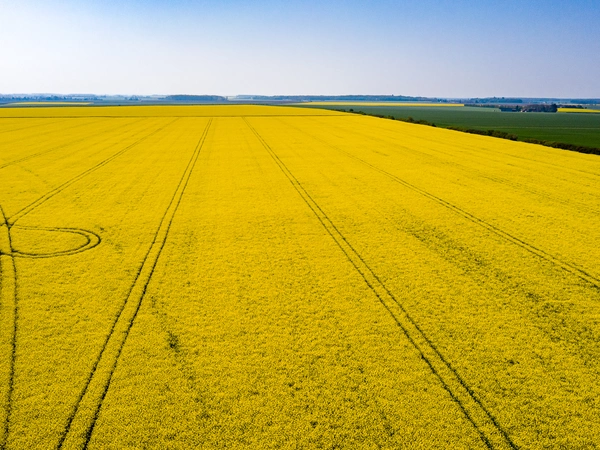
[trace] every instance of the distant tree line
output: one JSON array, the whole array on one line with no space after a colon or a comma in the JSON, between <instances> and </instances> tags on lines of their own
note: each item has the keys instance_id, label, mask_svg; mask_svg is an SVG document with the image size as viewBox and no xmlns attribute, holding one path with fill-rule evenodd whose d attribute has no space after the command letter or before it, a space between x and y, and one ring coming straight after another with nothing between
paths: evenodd
<instances>
[{"instance_id":1,"label":"distant tree line","mask_svg":"<svg viewBox=\"0 0 600 450\"><path fill-rule=\"evenodd\" d=\"M476 103L465 103L464 106L469 107L489 108L496 109L494 108L499 108L499 105L497 104L483 103L482 104Z\"/></svg>"},{"instance_id":2,"label":"distant tree line","mask_svg":"<svg viewBox=\"0 0 600 450\"><path fill-rule=\"evenodd\" d=\"M202 102L226 102L229 100L225 97L213 95L186 95L180 94L178 95L169 95L163 98L167 101L181 101Z\"/></svg>"},{"instance_id":3,"label":"distant tree line","mask_svg":"<svg viewBox=\"0 0 600 450\"><path fill-rule=\"evenodd\" d=\"M596 104L600 104L600 99L572 99L571 98L570 103L581 104L581 105L585 104L589 105ZM568 107L574 107L573 105L569 105Z\"/></svg>"},{"instance_id":4,"label":"distant tree line","mask_svg":"<svg viewBox=\"0 0 600 450\"><path fill-rule=\"evenodd\" d=\"M259 95L240 95L235 98L239 100L257 100L264 101L268 100L275 101L301 102L324 101L364 101L399 102L403 101L422 102L431 102L448 103L450 100L444 99L422 97L418 97L395 95L342 95L338 96L316 95L295 95L291 96L287 95L263 96Z\"/></svg>"},{"instance_id":5,"label":"distant tree line","mask_svg":"<svg viewBox=\"0 0 600 450\"><path fill-rule=\"evenodd\" d=\"M523 112L545 112L556 113L558 110L557 105L553 103L554 104L547 105L549 104L532 104L521 107L520 111Z\"/></svg>"},{"instance_id":6,"label":"distant tree line","mask_svg":"<svg viewBox=\"0 0 600 450\"><path fill-rule=\"evenodd\" d=\"M559 103L558 108L580 109L586 109L586 107L581 104L560 104Z\"/></svg>"},{"instance_id":7,"label":"distant tree line","mask_svg":"<svg viewBox=\"0 0 600 450\"><path fill-rule=\"evenodd\" d=\"M51 102L64 101L91 101L97 98L95 95L91 94L69 95L63 95L29 94L16 94L12 95L0 95L0 102L29 101L47 101Z\"/></svg>"},{"instance_id":8,"label":"distant tree line","mask_svg":"<svg viewBox=\"0 0 600 450\"><path fill-rule=\"evenodd\" d=\"M519 98L492 97L490 98L474 98L469 100L469 103L476 104L485 104L489 103L500 104L500 103L507 104L505 103L512 104L518 104L523 103L523 99Z\"/></svg>"},{"instance_id":9,"label":"distant tree line","mask_svg":"<svg viewBox=\"0 0 600 450\"><path fill-rule=\"evenodd\" d=\"M486 130L452 126L444 127L445 128L451 130L472 134L487 136L514 141L518 141L540 145L588 154L600 155L600 148L583 146L572 144L529 138L520 138L516 135L502 131L490 129ZM370 114L363 111L356 111L350 108L347 112L387 119L428 126L436 127L436 124L425 120L417 120L411 117L403 118L398 118L390 115ZM343 108L341 111L346 112Z\"/></svg>"}]
</instances>

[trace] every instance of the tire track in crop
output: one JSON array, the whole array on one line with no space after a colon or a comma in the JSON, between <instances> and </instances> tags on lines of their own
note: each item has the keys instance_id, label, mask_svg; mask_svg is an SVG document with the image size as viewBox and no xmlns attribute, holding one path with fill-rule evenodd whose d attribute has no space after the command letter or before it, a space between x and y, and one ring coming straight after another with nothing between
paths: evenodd
<instances>
[{"instance_id":1,"label":"tire track in crop","mask_svg":"<svg viewBox=\"0 0 600 450\"><path fill-rule=\"evenodd\" d=\"M36 259L39 258L46 258L71 255L83 252L91 249L99 245L102 239L97 234L90 230L86 230L81 228L40 227L36 226L21 226L17 225L11 227L11 230L17 229L54 232L75 234L81 236L85 239L85 243L70 249L59 251L42 253L26 252L18 250L12 249L12 253L13 257L30 258Z\"/></svg>"},{"instance_id":2,"label":"tire track in crop","mask_svg":"<svg viewBox=\"0 0 600 450\"><path fill-rule=\"evenodd\" d=\"M393 219L376 205L371 205L378 213L382 219L389 223L397 230L415 238L432 251L436 253L442 258L465 271L476 284L488 289L491 283L500 283L505 287L509 287L512 292L521 295L524 301L531 302L536 296L532 288L517 282L509 273L491 265L482 256L475 253L469 248L457 243L454 239L435 227L432 227L403 208L401 214L403 218L413 222L409 227L404 223L401 227L397 220ZM570 344L580 349L580 353L573 353L573 355L590 354L589 340L585 345L581 335L571 338L561 335L561 339L565 339ZM536 322L536 327L552 339L557 339L555 326L550 330ZM282 121L281 123L325 144L327 143L316 138L302 129ZM539 304L528 303L529 308L538 308ZM564 321L559 327L565 327ZM296 151L296 155L300 156L300 152ZM367 184L362 189L368 189ZM580 326L579 321L574 324Z\"/></svg>"},{"instance_id":3,"label":"tire track in crop","mask_svg":"<svg viewBox=\"0 0 600 450\"><path fill-rule=\"evenodd\" d=\"M472 222L531 253L539 258L544 260L581 279L596 289L600 289L600 279L586 271L578 267L574 264L556 257L518 237L517 237L455 205L408 182L353 155L343 150L337 149L352 158L385 175L400 184L443 206L448 209Z\"/></svg>"},{"instance_id":4,"label":"tire track in crop","mask_svg":"<svg viewBox=\"0 0 600 450\"><path fill-rule=\"evenodd\" d=\"M558 168L562 171L566 170L590 175L596 178L600 177L600 173L596 172L592 172L563 165L542 159L537 159L515 154L509 154L489 147L485 149L487 153L494 153L503 158L508 157L532 162L549 167L554 169ZM548 147L544 147L546 151L555 150L560 150L563 152L563 156L577 157L577 154L569 150ZM422 139L435 145L439 145L441 141L435 139L420 137ZM451 131L455 133L466 133L459 131L450 129L440 125L437 129L442 130ZM484 153L481 153L480 156L488 160L495 161L492 158ZM535 145L539 146L539 144L534 144L523 141L513 141L522 144L531 145ZM412 124L423 127L430 127L427 125ZM388 128L377 127L380 129L389 130ZM459 150L461 150L461 146L454 146ZM478 135L481 137L492 137L490 136ZM476 135L470 135L475 137Z\"/></svg>"},{"instance_id":5,"label":"tire track in crop","mask_svg":"<svg viewBox=\"0 0 600 450\"><path fill-rule=\"evenodd\" d=\"M57 449L68 448L87 448L93 432L104 400L110 387L111 381L127 338L139 311L147 288L167 239L170 228L212 123L211 118L205 127L188 164L178 183L177 187L154 235L153 240L135 277L124 302L118 312L106 337L105 341L86 381L85 385L76 402L57 444Z\"/></svg>"},{"instance_id":6,"label":"tire track in crop","mask_svg":"<svg viewBox=\"0 0 600 450\"><path fill-rule=\"evenodd\" d=\"M359 392L358 396L364 407L371 408L379 417L383 425L382 425L389 437L393 436L397 431L392 422L387 415L384 407L376 396L366 396L362 390L356 390ZM258 171L264 187L266 188L267 184L264 179L267 176L264 171L255 152L249 152L253 162L253 170ZM363 370L359 368L360 374L360 381L357 385L363 385L368 386L371 384ZM361 360L354 346L347 350L352 356L350 357L356 361ZM335 328L341 331L342 329L338 319L333 315L330 319L333 323ZM159 320L162 323L166 333L168 327L164 324L165 320L162 316ZM346 332L343 336L347 337ZM185 364L182 359L182 365ZM158 312L159 316L162 313Z\"/></svg>"},{"instance_id":7,"label":"tire track in crop","mask_svg":"<svg viewBox=\"0 0 600 450\"><path fill-rule=\"evenodd\" d=\"M47 124L42 124L36 123L36 124L23 127L19 128L15 128L0 130L0 134L13 132L20 131L27 129L34 128L45 125L49 125ZM0 119L17 119L19 118L7 117L0 117ZM59 119L52 123L58 123L62 122ZM37 119L35 118L29 117L29 119Z\"/></svg>"},{"instance_id":8,"label":"tire track in crop","mask_svg":"<svg viewBox=\"0 0 600 450\"><path fill-rule=\"evenodd\" d=\"M95 247L101 242L100 237L91 231L75 228L9 226L3 210L0 205L0 357L2 361L0 372L0 402L2 402L0 414L0 421L2 428L0 432L0 449L4 449L7 443L12 407L12 399L14 388L14 380L18 318L17 274L15 261L15 257L28 258L46 258L71 255L83 252ZM86 242L74 248L61 251L42 253L32 253L15 250L12 241L11 233L15 228L20 229L38 230L76 234L84 237Z\"/></svg>"},{"instance_id":9,"label":"tire track in crop","mask_svg":"<svg viewBox=\"0 0 600 450\"><path fill-rule=\"evenodd\" d=\"M117 129L129 126L141 121L142 119L140 120L118 126L112 129L104 130L97 133L91 135L87 135L84 137L76 140L61 144L57 146L14 160L0 165L0 169L29 160L36 157L76 144L81 142L86 141L92 137L100 135L109 132L111 133L117 130ZM97 143L97 145L111 138L109 137Z\"/></svg>"},{"instance_id":10,"label":"tire track in crop","mask_svg":"<svg viewBox=\"0 0 600 450\"><path fill-rule=\"evenodd\" d=\"M72 130L79 127L90 125L100 122L100 120L94 120L90 121L69 126L58 131L54 128L49 130L42 133L36 134L36 138L40 138L40 137L55 133L56 134L62 133L67 130ZM11 142L5 143L2 145L8 145L12 146L21 141L27 140L30 136L29 135L24 137L18 138Z\"/></svg>"},{"instance_id":11,"label":"tire track in crop","mask_svg":"<svg viewBox=\"0 0 600 450\"><path fill-rule=\"evenodd\" d=\"M58 186L8 218L9 227L11 227L20 219L65 189L86 176L106 165L132 148L138 145L156 134L176 121L178 119L175 119L132 143L126 147L122 149L83 172Z\"/></svg>"},{"instance_id":12,"label":"tire track in crop","mask_svg":"<svg viewBox=\"0 0 600 450\"><path fill-rule=\"evenodd\" d=\"M600 213L600 209L594 208L589 205L572 198L568 199L562 199L554 196L546 192L521 182L500 176L491 174L478 168L452 161L452 154L433 147L427 148L431 153L402 145L389 136L375 136L364 133L356 129L351 129L350 132L362 137L388 145L393 145L395 150L412 153L421 158L427 158L434 164L453 167L466 173L472 173L486 180L490 180L503 186L510 186L517 192L526 192L565 206L577 208L580 212L589 213ZM465 153L476 153L478 157L485 161L499 162L497 159L492 159L483 152L477 152L477 149L469 147L468 150L456 144L452 144L452 149ZM296 126L286 123L286 126L293 128L310 137L331 146L332 145ZM421 137L421 139L433 145L439 144L439 141L434 140ZM576 183L560 177L560 181L576 185ZM392 131L388 128L382 127L378 127L379 130L388 132ZM343 132L347 132L349 130L336 126L335 128ZM526 168L518 166L519 170L525 171ZM445 159L435 155L440 154L446 157Z\"/></svg>"},{"instance_id":13,"label":"tire track in crop","mask_svg":"<svg viewBox=\"0 0 600 450\"><path fill-rule=\"evenodd\" d=\"M1 360L0 367L0 401L2 402L0 414L0 449L4 449L7 443L12 404L12 400L14 381L14 372L16 349L16 340L18 317L17 288L17 276L8 221L0 205L0 356Z\"/></svg>"},{"instance_id":14,"label":"tire track in crop","mask_svg":"<svg viewBox=\"0 0 600 450\"><path fill-rule=\"evenodd\" d=\"M15 225L16 221L32 211L54 196L85 176L93 172L176 121L176 119L145 136L92 167L67 181L24 208L9 218L0 207L0 282L0 302L0 325L2 332L0 336L0 344L7 354L8 364L0 365L7 373L0 372L0 391L2 395L0 399L4 404L2 415L0 419L2 428L2 435L0 435L0 450L5 448L8 437L14 380L14 369L17 344L18 316L18 287L15 257L49 257L75 254L97 246L100 242L100 237L91 231L75 228L31 227L23 227ZM83 246L63 252L56 252L46 255L40 255L15 252L12 246L11 237L11 229L16 228L43 229L51 231L60 231L76 233L85 237L87 242Z\"/></svg>"},{"instance_id":15,"label":"tire track in crop","mask_svg":"<svg viewBox=\"0 0 600 450\"><path fill-rule=\"evenodd\" d=\"M478 156L484 159L492 161L498 161L489 156L493 153L503 158L509 157L531 162L549 167L555 170L560 168L560 171L569 171L573 173L582 173L596 178L600 177L600 172L592 172L563 165L542 159L537 159L515 154L509 154L489 147L483 152L478 152ZM427 127L457 133L465 134L464 132L448 129L443 126L431 127L427 125L410 124L421 127ZM563 153L563 156L577 157L577 153L567 150L555 148L545 147L543 148L548 151L555 150L562 150L568 153ZM438 139L428 138L419 135L420 139L433 145L438 145L442 142ZM525 145L535 145L539 146L539 144L533 144L522 141L511 141L514 143ZM390 128L379 126L374 127L378 129L389 132ZM471 134L472 137L493 138L489 136ZM466 150L458 145L454 145L455 150L464 151ZM469 147L467 151L475 152L478 149L474 147ZM354 115L358 121L364 116ZM399 120L400 123L408 124L400 120ZM381 119L384 120L391 120L389 119ZM346 117L353 117L349 115Z\"/></svg>"},{"instance_id":16,"label":"tire track in crop","mask_svg":"<svg viewBox=\"0 0 600 450\"><path fill-rule=\"evenodd\" d=\"M600 278L580 268L575 264L561 259L531 244L520 238L515 236L461 208L407 181L356 156L351 153L312 135L311 136L316 140L322 143L328 147L334 149L384 175L405 187L441 205L455 213L478 225L544 260L581 279L596 289L600 289Z\"/></svg>"},{"instance_id":17,"label":"tire track in crop","mask_svg":"<svg viewBox=\"0 0 600 450\"><path fill-rule=\"evenodd\" d=\"M473 426L484 444L491 449L518 449L496 419L483 404L468 385L427 336L397 298L385 285L322 209L267 143L244 117L246 123L261 144L269 154L318 220L384 307L425 362L447 392Z\"/></svg>"}]
</instances>

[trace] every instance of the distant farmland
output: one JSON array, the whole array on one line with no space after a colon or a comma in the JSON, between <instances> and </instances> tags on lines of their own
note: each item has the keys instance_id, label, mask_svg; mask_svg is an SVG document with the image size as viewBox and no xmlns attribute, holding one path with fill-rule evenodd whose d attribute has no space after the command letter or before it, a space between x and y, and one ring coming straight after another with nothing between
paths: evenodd
<instances>
[{"instance_id":1,"label":"distant farmland","mask_svg":"<svg viewBox=\"0 0 600 450\"><path fill-rule=\"evenodd\" d=\"M600 157L435 128L320 109L259 106L162 106L154 107L9 108L0 112L0 449L155 448L359 448L482 449L597 448L600 433ZM534 127L552 120L584 128L594 128L595 115L561 115L520 114ZM515 117L466 109L465 123L490 116ZM425 119L442 124L443 112L429 107Z\"/></svg>"},{"instance_id":2,"label":"distant farmland","mask_svg":"<svg viewBox=\"0 0 600 450\"><path fill-rule=\"evenodd\" d=\"M600 111L594 114L587 110L553 113L539 113L501 112L497 109L480 107L452 106L430 104L426 106L389 106L381 105L373 106L359 103L339 105L331 104L327 105L323 102L313 105L306 103L303 107L325 108L333 110L346 110L362 111L369 114L406 118L411 117L417 120L423 120L433 123L441 127L459 127L486 130L492 129L516 135L521 139L526 138L559 142L590 147L600 148Z\"/></svg>"}]
</instances>

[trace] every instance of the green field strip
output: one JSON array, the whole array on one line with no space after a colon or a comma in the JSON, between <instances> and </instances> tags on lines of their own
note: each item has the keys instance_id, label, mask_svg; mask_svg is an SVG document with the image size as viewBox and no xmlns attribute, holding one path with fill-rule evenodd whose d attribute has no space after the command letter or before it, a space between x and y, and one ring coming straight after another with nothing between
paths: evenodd
<instances>
[{"instance_id":1,"label":"green field strip","mask_svg":"<svg viewBox=\"0 0 600 450\"><path fill-rule=\"evenodd\" d=\"M591 130L598 131L598 127L564 127L548 126L547 128L551 129L552 130ZM523 126L496 126L493 128L498 129L538 129L541 127Z\"/></svg>"},{"instance_id":2,"label":"green field strip","mask_svg":"<svg viewBox=\"0 0 600 450\"><path fill-rule=\"evenodd\" d=\"M502 112L488 108L473 108L469 107L457 108L424 108L362 107L357 105L342 107L330 107L329 110L336 110L352 108L356 111L362 111L368 114L375 114L400 118L412 117L417 120L424 120L442 127L450 127L454 126L481 130L485 131L491 129L496 130L513 131L520 139L529 138L573 144L598 148L600 144L600 116L596 114L524 113ZM562 135L554 133L550 136L548 132L559 128L564 130L586 128L588 130L579 130L579 134L566 134Z\"/></svg>"},{"instance_id":3,"label":"green field strip","mask_svg":"<svg viewBox=\"0 0 600 450\"><path fill-rule=\"evenodd\" d=\"M280 168L323 226L367 284L381 303L394 319L409 340L415 347L452 398L456 402L480 435L482 440L488 448L517 448L508 435L471 389L435 346L401 304L355 249L332 221L279 158L269 145L247 121L257 138L271 155L274 161Z\"/></svg>"},{"instance_id":4,"label":"green field strip","mask_svg":"<svg viewBox=\"0 0 600 450\"><path fill-rule=\"evenodd\" d=\"M92 435L102 403L110 386L111 379L123 348L140 307L149 283L167 238L172 223L211 125L209 121L183 174L168 206L161 220L150 247L131 287L128 295L112 327L83 391L74 409L73 413L68 419L65 429L65 433L60 438L57 448L86 448Z\"/></svg>"}]
</instances>

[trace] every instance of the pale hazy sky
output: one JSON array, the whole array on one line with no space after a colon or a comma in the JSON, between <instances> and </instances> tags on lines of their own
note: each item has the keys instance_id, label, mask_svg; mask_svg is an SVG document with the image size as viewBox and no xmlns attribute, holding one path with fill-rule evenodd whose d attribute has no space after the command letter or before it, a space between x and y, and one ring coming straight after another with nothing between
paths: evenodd
<instances>
[{"instance_id":1,"label":"pale hazy sky","mask_svg":"<svg viewBox=\"0 0 600 450\"><path fill-rule=\"evenodd\" d=\"M487 96L600 97L600 0L412 0L336 1L152 0L0 0L0 93L191 94L386 94L454 97Z\"/></svg>"}]
</instances>

